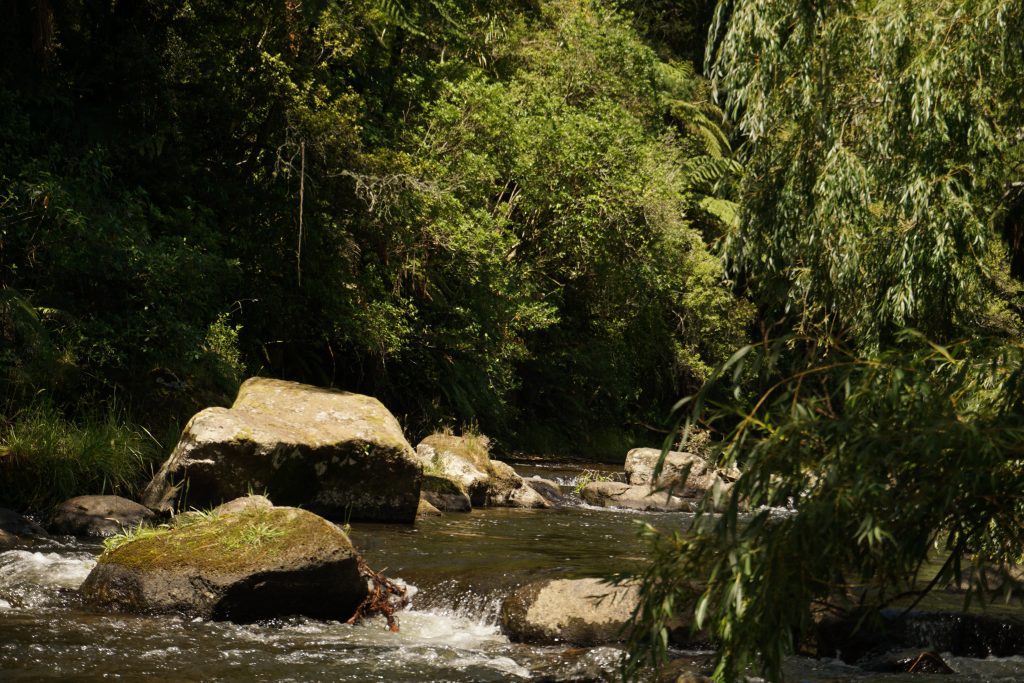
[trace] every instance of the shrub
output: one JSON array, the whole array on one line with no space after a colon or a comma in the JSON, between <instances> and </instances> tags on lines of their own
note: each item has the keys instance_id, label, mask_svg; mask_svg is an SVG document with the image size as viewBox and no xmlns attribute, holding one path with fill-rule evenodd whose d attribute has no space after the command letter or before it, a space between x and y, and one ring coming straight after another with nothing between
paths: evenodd
<instances>
[{"instance_id":1,"label":"shrub","mask_svg":"<svg viewBox=\"0 0 1024 683\"><path fill-rule=\"evenodd\" d=\"M155 443L139 427L124 422L116 409L111 408L104 414L76 422L69 421L49 403L39 402L17 412L0 429L0 504L19 510L44 511L70 497L87 494L115 494L130 497L137 492L160 452Z\"/></svg>"}]
</instances>

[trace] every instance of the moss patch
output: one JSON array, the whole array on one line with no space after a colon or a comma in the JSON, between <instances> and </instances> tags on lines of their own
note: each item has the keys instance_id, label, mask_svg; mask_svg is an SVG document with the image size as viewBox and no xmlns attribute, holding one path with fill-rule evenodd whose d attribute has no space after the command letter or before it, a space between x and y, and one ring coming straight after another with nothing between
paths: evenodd
<instances>
[{"instance_id":1,"label":"moss patch","mask_svg":"<svg viewBox=\"0 0 1024 683\"><path fill-rule=\"evenodd\" d=\"M339 535L350 545L344 532L326 520L306 511L295 508L280 507L267 509L250 508L241 512L221 515L213 513L192 513L181 515L171 524L114 538L99 559L99 563L112 563L144 570L195 567L207 572L244 573L266 567L269 558L287 554L293 556L314 556L326 545L328 540Z\"/></svg>"}]
</instances>

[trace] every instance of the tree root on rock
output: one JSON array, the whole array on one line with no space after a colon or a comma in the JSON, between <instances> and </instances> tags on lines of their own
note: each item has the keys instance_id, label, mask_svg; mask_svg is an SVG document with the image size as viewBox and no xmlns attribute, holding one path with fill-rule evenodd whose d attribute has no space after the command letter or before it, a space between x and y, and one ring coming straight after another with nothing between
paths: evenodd
<instances>
[{"instance_id":1,"label":"tree root on rock","mask_svg":"<svg viewBox=\"0 0 1024 683\"><path fill-rule=\"evenodd\" d=\"M373 571L363 559L359 558L359 573L368 580L369 590L366 597L346 623L355 624L366 618L381 614L385 617L388 629L392 632L399 632L399 626L395 613L407 605L408 601L406 588L385 577L382 573Z\"/></svg>"}]
</instances>

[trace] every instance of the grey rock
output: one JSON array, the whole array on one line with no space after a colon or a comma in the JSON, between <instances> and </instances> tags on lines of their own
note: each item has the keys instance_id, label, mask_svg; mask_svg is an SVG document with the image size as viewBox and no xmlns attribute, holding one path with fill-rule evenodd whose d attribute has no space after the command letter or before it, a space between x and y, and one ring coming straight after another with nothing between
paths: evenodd
<instances>
[{"instance_id":1,"label":"grey rock","mask_svg":"<svg viewBox=\"0 0 1024 683\"><path fill-rule=\"evenodd\" d=\"M589 504L602 507L611 507L645 511L669 512L676 511L693 511L697 504L695 500L671 495L666 491L653 490L649 485L631 485L619 482L605 481L588 483L581 491L581 497Z\"/></svg>"},{"instance_id":2,"label":"grey rock","mask_svg":"<svg viewBox=\"0 0 1024 683\"><path fill-rule=\"evenodd\" d=\"M501 612L502 629L513 641L537 643L566 643L583 646L597 645L623 641L628 637L627 626L639 601L639 589L635 586L610 586L597 579L558 579L530 584L516 590L503 601Z\"/></svg>"},{"instance_id":3,"label":"grey rock","mask_svg":"<svg viewBox=\"0 0 1024 683\"><path fill-rule=\"evenodd\" d=\"M416 448L417 457L427 473L433 476L450 480L467 493L472 507L502 507L547 508L551 505L534 490L507 464L490 458L486 437L476 435L468 436L456 436L448 434L434 434L424 439Z\"/></svg>"},{"instance_id":4,"label":"grey rock","mask_svg":"<svg viewBox=\"0 0 1024 683\"><path fill-rule=\"evenodd\" d=\"M62 503L57 507L49 528L53 534L93 537L109 537L140 526L151 525L155 518L154 513L143 505L122 497L110 495L87 495L73 498Z\"/></svg>"},{"instance_id":5,"label":"grey rock","mask_svg":"<svg viewBox=\"0 0 1024 683\"><path fill-rule=\"evenodd\" d=\"M211 507L254 491L262 491L279 504L301 506L333 520L413 522L419 502L422 467L394 417L376 398L279 380L252 377L243 384L231 409L211 408L201 411L188 423L175 450L144 491L142 502L154 510L167 511L177 507Z\"/></svg>"}]
</instances>

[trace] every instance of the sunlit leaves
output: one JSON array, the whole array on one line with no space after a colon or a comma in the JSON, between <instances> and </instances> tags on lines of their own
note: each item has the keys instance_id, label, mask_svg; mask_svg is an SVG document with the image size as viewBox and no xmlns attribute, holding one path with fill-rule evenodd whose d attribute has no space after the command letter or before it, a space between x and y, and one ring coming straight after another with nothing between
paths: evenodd
<instances>
[{"instance_id":1,"label":"sunlit leaves","mask_svg":"<svg viewBox=\"0 0 1024 683\"><path fill-rule=\"evenodd\" d=\"M1015 172L1005 155L1020 143L1022 109L1019 102L1022 7L1008 0L981 0L972 3L875 0L818 3L753 0L721 3L708 63L728 109L747 138L750 172L745 179L743 227L729 246L735 267L748 276L771 312L793 316L806 330L820 326L849 330L860 343L873 348L899 328L910 324L942 337L977 322L986 289L985 263L994 237L993 219L1004 204L1006 187Z\"/></svg>"}]
</instances>

